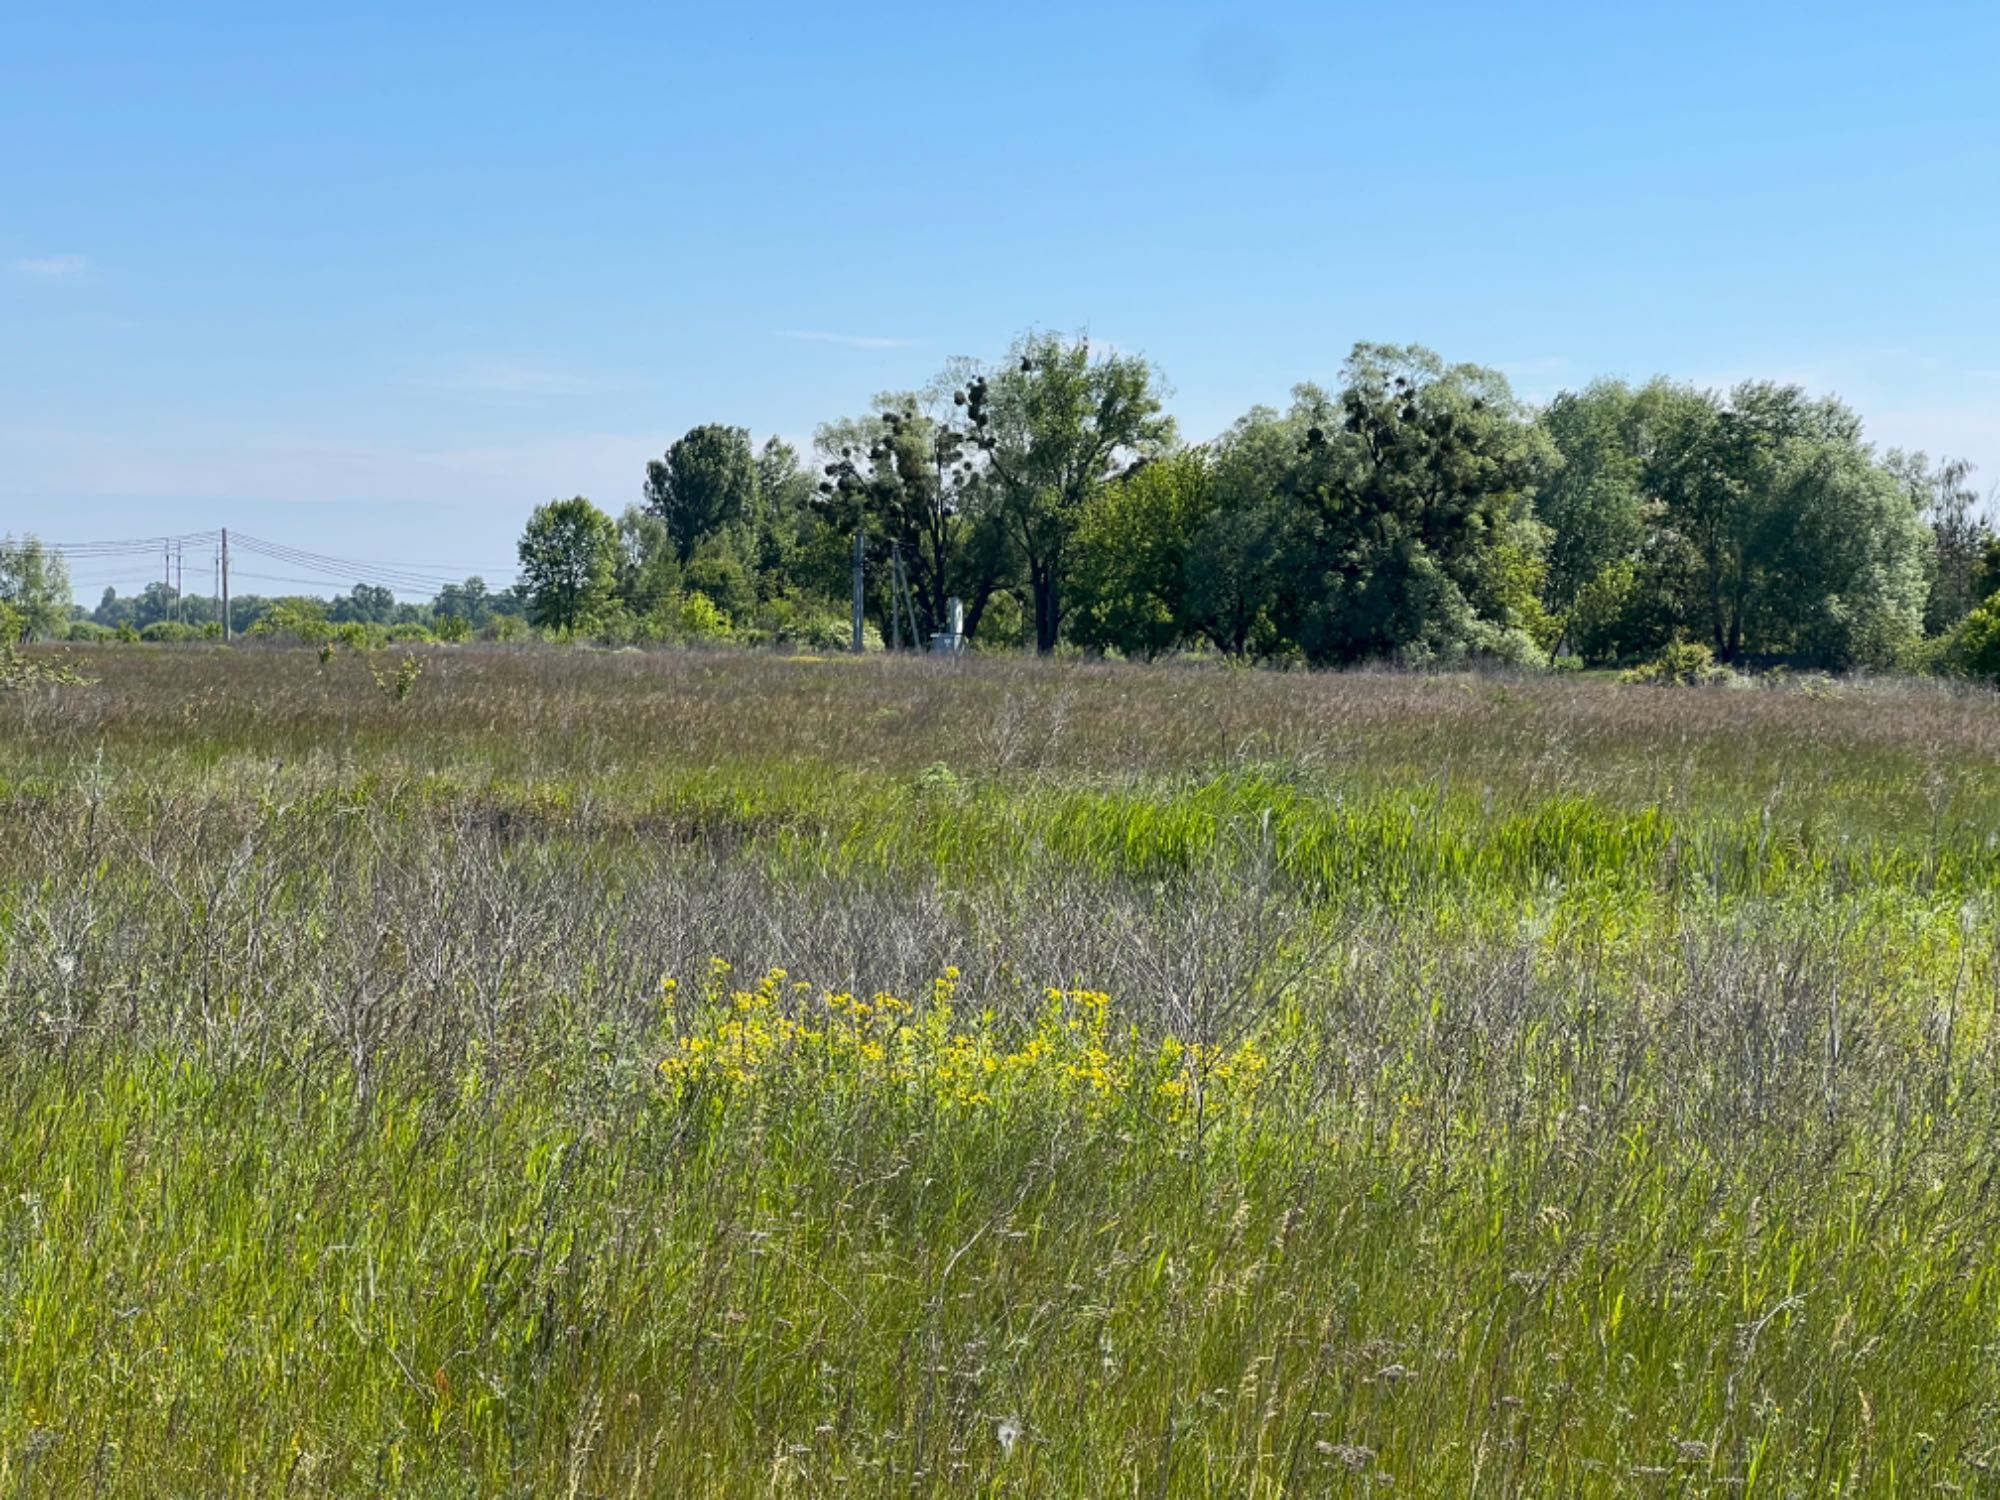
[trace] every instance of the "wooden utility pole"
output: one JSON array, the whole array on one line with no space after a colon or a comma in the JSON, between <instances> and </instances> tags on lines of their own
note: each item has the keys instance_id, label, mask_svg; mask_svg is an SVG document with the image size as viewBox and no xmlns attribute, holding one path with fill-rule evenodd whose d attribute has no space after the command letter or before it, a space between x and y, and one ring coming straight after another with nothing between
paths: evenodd
<instances>
[{"instance_id":1,"label":"wooden utility pole","mask_svg":"<svg viewBox=\"0 0 2000 1500\"><path fill-rule=\"evenodd\" d=\"M225 527L221 533L220 571L221 583L221 609L223 624L223 637L226 643L232 638L230 607L228 531Z\"/></svg>"}]
</instances>

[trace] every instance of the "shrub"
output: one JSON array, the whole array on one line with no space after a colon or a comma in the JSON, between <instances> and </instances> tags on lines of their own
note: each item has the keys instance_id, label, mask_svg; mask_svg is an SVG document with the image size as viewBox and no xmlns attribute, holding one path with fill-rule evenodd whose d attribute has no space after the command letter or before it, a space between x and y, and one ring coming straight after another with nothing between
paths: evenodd
<instances>
[{"instance_id":1,"label":"shrub","mask_svg":"<svg viewBox=\"0 0 2000 1500\"><path fill-rule=\"evenodd\" d=\"M707 643L728 640L732 632L731 620L707 594L692 592L683 597L674 611L673 618L675 630L679 638L691 643Z\"/></svg>"},{"instance_id":2,"label":"shrub","mask_svg":"<svg viewBox=\"0 0 2000 1500\"><path fill-rule=\"evenodd\" d=\"M436 619L433 632L436 641L447 644L465 644L473 638L473 627L467 619L453 614L443 614Z\"/></svg>"},{"instance_id":3,"label":"shrub","mask_svg":"<svg viewBox=\"0 0 2000 1500\"><path fill-rule=\"evenodd\" d=\"M493 642L506 643L517 643L531 640L535 634L526 621L517 616L495 614L480 633L482 639Z\"/></svg>"},{"instance_id":4,"label":"shrub","mask_svg":"<svg viewBox=\"0 0 2000 1500\"><path fill-rule=\"evenodd\" d=\"M1668 644L1656 657L1621 674L1619 680L1624 683L1666 686L1720 683L1729 680L1733 674L1726 668L1716 664L1710 647L1704 643L1677 640Z\"/></svg>"},{"instance_id":5,"label":"shrub","mask_svg":"<svg viewBox=\"0 0 2000 1500\"><path fill-rule=\"evenodd\" d=\"M1989 682L2000 683L2000 592L1996 592L1964 618L1956 630L1949 653L1949 660L1956 669L1970 676Z\"/></svg>"},{"instance_id":6,"label":"shrub","mask_svg":"<svg viewBox=\"0 0 2000 1500\"><path fill-rule=\"evenodd\" d=\"M794 597L777 597L759 607L756 617L757 631L770 642L816 653L840 652L851 646L851 619L845 614ZM747 641L742 631L737 639Z\"/></svg>"},{"instance_id":7,"label":"shrub","mask_svg":"<svg viewBox=\"0 0 2000 1500\"><path fill-rule=\"evenodd\" d=\"M67 639L73 642L97 643L110 641L118 638L118 633L111 628L89 620L72 621L67 630Z\"/></svg>"},{"instance_id":8,"label":"shrub","mask_svg":"<svg viewBox=\"0 0 2000 1500\"><path fill-rule=\"evenodd\" d=\"M402 703L409 698L422 674L422 666L415 656L405 652L394 672L371 667L371 675L378 689L394 703Z\"/></svg>"},{"instance_id":9,"label":"shrub","mask_svg":"<svg viewBox=\"0 0 2000 1500\"><path fill-rule=\"evenodd\" d=\"M333 638L334 627L327 622L319 606L311 601L285 600L273 605L251 625L249 633L257 636L292 637L305 644L315 644Z\"/></svg>"},{"instance_id":10,"label":"shrub","mask_svg":"<svg viewBox=\"0 0 2000 1500\"><path fill-rule=\"evenodd\" d=\"M181 622L161 620L147 625L139 634L143 641L154 643L180 643L196 639L199 634L194 627Z\"/></svg>"}]
</instances>

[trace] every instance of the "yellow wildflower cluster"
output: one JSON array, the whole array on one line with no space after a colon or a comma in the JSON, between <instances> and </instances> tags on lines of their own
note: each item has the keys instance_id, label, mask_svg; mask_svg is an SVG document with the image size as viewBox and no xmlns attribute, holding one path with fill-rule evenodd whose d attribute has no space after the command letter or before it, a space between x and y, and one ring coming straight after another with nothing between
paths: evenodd
<instances>
[{"instance_id":1,"label":"yellow wildflower cluster","mask_svg":"<svg viewBox=\"0 0 2000 1500\"><path fill-rule=\"evenodd\" d=\"M957 1110L996 1110L1031 1101L1073 1104L1097 1115L1134 1104L1178 1119L1222 1108L1239 1109L1253 1101L1268 1072L1269 1057L1255 1040L1208 1046L1168 1036L1149 1041L1135 1024L1114 1025L1111 998L1101 991L1050 989L1032 1026L1007 1028L988 1009L962 1024L955 1003L961 973L949 967L918 1004L881 991L865 997L792 981L785 970L774 968L749 989L731 986L729 964L714 959L699 1002L683 1005L677 980L663 979L659 992L669 1040L659 1071L663 1087L674 1094L701 1088L755 1089L782 1081L889 1092Z\"/></svg>"}]
</instances>

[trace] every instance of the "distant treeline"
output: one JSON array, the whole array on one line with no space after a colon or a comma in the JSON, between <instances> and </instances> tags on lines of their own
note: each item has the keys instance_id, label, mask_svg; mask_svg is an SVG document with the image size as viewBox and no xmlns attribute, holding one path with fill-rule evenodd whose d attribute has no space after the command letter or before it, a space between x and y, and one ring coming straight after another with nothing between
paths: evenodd
<instances>
[{"instance_id":1,"label":"distant treeline","mask_svg":"<svg viewBox=\"0 0 2000 1500\"><path fill-rule=\"evenodd\" d=\"M579 496L538 508L520 541L520 582L497 592L475 577L418 606L367 584L333 600L233 600L235 629L314 622L461 634L535 631L611 641L736 638L833 646L846 639L854 539L863 538L871 632L940 632L957 597L974 644L1152 657L1191 650L1275 663L1629 662L1689 649L1721 663L1782 662L1827 669L2000 668L2000 552L1965 463L1872 448L1851 408L1792 386L1752 381L1722 393L1662 379L1640 386L1604 379L1533 408L1494 369L1446 362L1423 347L1356 346L1335 389L1299 385L1287 411L1257 406L1209 444L1185 445L1164 410L1160 374L1143 359L1054 334L1027 334L996 367L958 360L922 391L879 396L868 413L820 427L811 457L722 423L693 428L646 468L642 500L615 518ZM134 599L107 594L89 625L141 634L171 617L199 630L214 606L155 586ZM908 585L897 617L891 558Z\"/></svg>"},{"instance_id":2,"label":"distant treeline","mask_svg":"<svg viewBox=\"0 0 2000 1500\"><path fill-rule=\"evenodd\" d=\"M398 599L390 588L365 582L332 597L235 594L228 603L232 632L247 635L274 617L279 620L318 619L332 626L351 624L408 630L429 629L445 618L455 618L478 630L503 617L526 624L526 595L511 587L495 590L477 576L446 588L426 604ZM220 632L220 603L216 597L179 592L157 580L137 594L122 596L108 587L94 610L74 609L71 634L78 623L92 626L86 637L100 632L174 639Z\"/></svg>"}]
</instances>

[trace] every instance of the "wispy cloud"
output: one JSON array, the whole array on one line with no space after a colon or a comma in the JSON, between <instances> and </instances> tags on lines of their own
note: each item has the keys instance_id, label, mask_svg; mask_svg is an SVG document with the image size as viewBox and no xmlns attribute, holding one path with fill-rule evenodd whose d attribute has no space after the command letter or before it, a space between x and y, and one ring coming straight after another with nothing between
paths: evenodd
<instances>
[{"instance_id":1,"label":"wispy cloud","mask_svg":"<svg viewBox=\"0 0 2000 1500\"><path fill-rule=\"evenodd\" d=\"M420 389L466 394L519 397L583 395L607 390L608 381L516 360L498 359L473 359L444 374L413 378L404 383Z\"/></svg>"},{"instance_id":2,"label":"wispy cloud","mask_svg":"<svg viewBox=\"0 0 2000 1500\"><path fill-rule=\"evenodd\" d=\"M868 350L884 350L917 347L923 341L916 339L895 337L841 334L821 331L785 330L779 336L790 340L832 344L850 348Z\"/></svg>"},{"instance_id":3,"label":"wispy cloud","mask_svg":"<svg viewBox=\"0 0 2000 1500\"><path fill-rule=\"evenodd\" d=\"M80 276L90 268L89 258L79 254L56 254L16 259L11 262L11 268L17 273L42 279L62 279Z\"/></svg>"}]
</instances>

